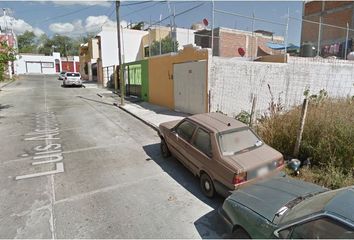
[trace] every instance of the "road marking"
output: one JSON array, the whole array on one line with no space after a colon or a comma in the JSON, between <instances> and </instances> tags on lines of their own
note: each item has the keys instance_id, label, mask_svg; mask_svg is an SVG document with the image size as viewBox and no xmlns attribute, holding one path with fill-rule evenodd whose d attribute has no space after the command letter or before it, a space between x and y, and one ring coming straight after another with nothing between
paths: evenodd
<instances>
[{"instance_id":1,"label":"road marking","mask_svg":"<svg viewBox=\"0 0 354 240\"><path fill-rule=\"evenodd\" d=\"M64 158L61 144L57 143L53 143L53 140L60 140L60 130L56 118L55 113L50 111L44 111L46 112L37 113L34 120L35 122L35 128L32 132L25 134L24 141L44 141L46 145L38 145L34 147L35 152L31 159L34 160L30 165L35 166L45 164L50 164L55 163L56 169L52 171L39 172L37 173L27 174L15 177L15 180L19 180L56 174L64 172L64 165L62 161ZM27 154L20 155L24 157L30 156Z\"/></svg>"},{"instance_id":2,"label":"road marking","mask_svg":"<svg viewBox=\"0 0 354 240\"><path fill-rule=\"evenodd\" d=\"M123 187L131 186L132 185L139 184L148 180L156 178L156 179L160 179L160 176L167 176L169 175L165 172L161 172L156 174L141 178L140 178L137 180L132 181L123 183L121 183L106 187L98 189L92 191L79 194L66 198L56 201L55 204L58 204L68 202L76 201L87 197L93 195L106 192L117 189Z\"/></svg>"},{"instance_id":3,"label":"road marking","mask_svg":"<svg viewBox=\"0 0 354 240\"><path fill-rule=\"evenodd\" d=\"M56 163L56 170L44 172L37 173L24 175L18 176L15 177L16 180L21 180L31 178L43 176L50 175L58 173L60 173L64 172L64 166L62 162L58 163Z\"/></svg>"},{"instance_id":4,"label":"road marking","mask_svg":"<svg viewBox=\"0 0 354 240\"><path fill-rule=\"evenodd\" d=\"M62 154L65 154L74 153L86 151L100 149L104 149L119 146L121 146L121 144L112 144L108 145L96 146L90 147L74 149L69 151L62 151ZM28 157L29 155L25 158L22 158L10 160L0 163L0 166L3 165L19 162L30 160L33 157Z\"/></svg>"}]
</instances>

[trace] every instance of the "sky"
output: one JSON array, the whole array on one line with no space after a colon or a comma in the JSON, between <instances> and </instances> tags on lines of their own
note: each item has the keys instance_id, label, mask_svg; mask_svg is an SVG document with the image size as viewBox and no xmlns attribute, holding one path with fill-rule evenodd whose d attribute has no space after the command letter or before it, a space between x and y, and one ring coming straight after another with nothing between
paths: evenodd
<instances>
[{"instance_id":1,"label":"sky","mask_svg":"<svg viewBox=\"0 0 354 240\"><path fill-rule=\"evenodd\" d=\"M50 36L56 34L60 34L75 37L85 36L89 32L94 33L98 33L103 25L115 26L116 22L115 6L115 2L111 1L101 1L97 2L89 1L0 1L1 8L5 8L9 16L6 19L7 25L11 22L14 30L18 35L27 30L32 31L38 36L44 33ZM298 45L300 41L301 27L301 21L293 19L301 19L303 2L299 1L219 1L215 0L214 5L215 12L214 15L214 27L224 27L252 31L252 19L247 18L253 15L257 18L269 21L256 20L254 23L254 30L260 29L273 32L277 35L286 37L286 24L289 20L288 29L288 42L293 43ZM142 1L121 1L120 16L121 14L121 23L124 27L130 22L134 23L143 21L147 24L156 22L161 18L163 19L167 17L160 25L166 25L170 23L169 13L175 12L175 22L177 27L190 28L192 24L202 22L204 18L208 20L209 25L208 28L212 27L212 1L169 1L169 6L167 1L152 1L144 0ZM0 16L0 26L4 26L4 17ZM246 17L235 16L231 14L241 15ZM288 20L288 10L291 18ZM220 13L220 11L225 11L229 13Z\"/></svg>"}]
</instances>

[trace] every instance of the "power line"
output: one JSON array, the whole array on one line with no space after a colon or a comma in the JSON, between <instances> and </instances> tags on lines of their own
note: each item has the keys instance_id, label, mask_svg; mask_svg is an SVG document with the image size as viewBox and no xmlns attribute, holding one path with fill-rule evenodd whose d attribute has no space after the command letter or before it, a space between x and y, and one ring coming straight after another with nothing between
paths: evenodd
<instances>
[{"instance_id":1,"label":"power line","mask_svg":"<svg viewBox=\"0 0 354 240\"><path fill-rule=\"evenodd\" d=\"M81 33L73 34L69 34L67 35L74 36L79 36L85 34L89 34L95 32L95 35L99 33L102 29L103 26L108 22L115 11L115 9L113 8L108 16L108 17L105 22L98 27L97 26L97 30L92 32L88 31L81 32ZM163 1L147 1L135 3L128 4L122 5L120 6L125 6L136 5L146 3L154 2L156 3L152 5L144 8L141 8L133 12L131 12L123 16L124 17L130 15L148 8L150 8L159 4L166 2L165 0ZM195 9L200 7L206 3L204 2L202 3L176 14L175 17L182 15L191 11ZM167 16L159 21L157 21L151 24L147 29L152 26L161 22L162 22L170 17L171 16ZM81 11L86 9L93 6L89 6L89 7L82 9L81 10ZM72 13L67 13L70 14L74 14Z\"/></svg>"},{"instance_id":2,"label":"power line","mask_svg":"<svg viewBox=\"0 0 354 240\"><path fill-rule=\"evenodd\" d=\"M204 2L202 3L197 5L191 8L185 10L175 15L175 17L182 15L195 9L200 7L206 3ZM145 30L146 30L152 26L162 22L167 19L171 17L169 16L168 16L164 18L149 25Z\"/></svg>"},{"instance_id":3,"label":"power line","mask_svg":"<svg viewBox=\"0 0 354 240\"><path fill-rule=\"evenodd\" d=\"M51 18L46 19L37 25L40 25L51 20L57 19L60 18L67 16L83 11L94 7L96 5L91 5L93 6L90 6L74 11L61 15L55 16Z\"/></svg>"},{"instance_id":4,"label":"power line","mask_svg":"<svg viewBox=\"0 0 354 240\"><path fill-rule=\"evenodd\" d=\"M264 19L253 17L248 16L240 14L230 12L222 10L215 9L214 11L218 13L221 13L230 15L240 17L246 18L252 20L256 20L269 23L273 24L278 25L286 26L286 24L281 23L272 21L265 19Z\"/></svg>"},{"instance_id":5,"label":"power line","mask_svg":"<svg viewBox=\"0 0 354 240\"><path fill-rule=\"evenodd\" d=\"M122 16L122 17L126 17L132 14L134 14L138 12L140 12L144 10L148 9L162 3L167 2L165 1L160 1L158 2L157 2L154 4L147 7L144 7L131 12L127 14Z\"/></svg>"},{"instance_id":6,"label":"power line","mask_svg":"<svg viewBox=\"0 0 354 240\"><path fill-rule=\"evenodd\" d=\"M121 4L122 8L124 6L128 6L137 5L148 3L153 2L155 1L150 0L149 1L145 1L133 3L125 4Z\"/></svg>"},{"instance_id":7,"label":"power line","mask_svg":"<svg viewBox=\"0 0 354 240\"><path fill-rule=\"evenodd\" d=\"M205 4L205 3L206 2L202 3L191 8L177 14L174 16L176 17L191 11L195 9L200 7Z\"/></svg>"}]
</instances>

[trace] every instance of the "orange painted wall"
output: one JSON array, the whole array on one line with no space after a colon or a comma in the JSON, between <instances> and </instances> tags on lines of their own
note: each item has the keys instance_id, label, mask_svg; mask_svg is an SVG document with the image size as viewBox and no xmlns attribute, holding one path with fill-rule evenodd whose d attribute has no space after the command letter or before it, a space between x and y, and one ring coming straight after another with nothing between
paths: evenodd
<instances>
[{"instance_id":1,"label":"orange painted wall","mask_svg":"<svg viewBox=\"0 0 354 240\"><path fill-rule=\"evenodd\" d=\"M192 47L186 47L181 51L175 55L168 54L149 58L149 102L154 104L167 107L174 110L174 93L173 70L173 64L203 60L208 60L208 49L199 49Z\"/></svg>"}]
</instances>

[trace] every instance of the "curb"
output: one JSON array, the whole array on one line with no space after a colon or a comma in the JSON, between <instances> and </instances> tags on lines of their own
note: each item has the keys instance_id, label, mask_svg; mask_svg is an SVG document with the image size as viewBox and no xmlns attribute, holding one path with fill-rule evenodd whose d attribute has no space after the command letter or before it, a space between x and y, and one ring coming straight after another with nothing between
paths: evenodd
<instances>
[{"instance_id":1,"label":"curb","mask_svg":"<svg viewBox=\"0 0 354 240\"><path fill-rule=\"evenodd\" d=\"M10 84L14 82L15 80L14 79L5 84L1 86L0 85L0 90Z\"/></svg>"},{"instance_id":2,"label":"curb","mask_svg":"<svg viewBox=\"0 0 354 240\"><path fill-rule=\"evenodd\" d=\"M155 125L150 122L145 120L129 111L123 107L121 106L119 106L115 103L112 105L116 106L129 114L141 121L153 129L158 132L159 130L159 128Z\"/></svg>"},{"instance_id":3,"label":"curb","mask_svg":"<svg viewBox=\"0 0 354 240\"><path fill-rule=\"evenodd\" d=\"M150 122L145 120L142 118L131 112L123 107L119 105L115 102L111 103L111 104L117 107L127 113L139 120L145 124L150 127L157 132L159 132L159 130L158 126L157 126ZM98 96L102 98L104 98L101 94L97 93L97 97Z\"/></svg>"}]
</instances>

